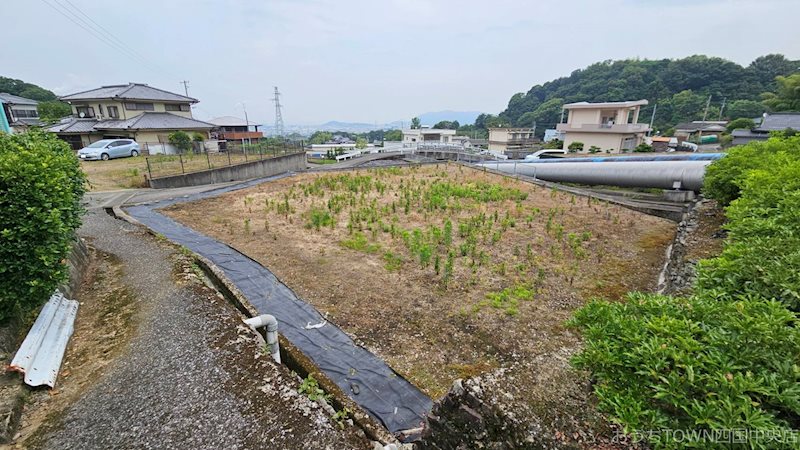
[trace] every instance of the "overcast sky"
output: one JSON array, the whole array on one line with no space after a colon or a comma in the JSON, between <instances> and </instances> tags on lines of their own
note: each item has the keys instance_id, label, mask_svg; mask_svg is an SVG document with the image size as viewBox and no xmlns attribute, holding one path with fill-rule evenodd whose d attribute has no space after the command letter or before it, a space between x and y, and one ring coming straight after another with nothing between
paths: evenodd
<instances>
[{"instance_id":1,"label":"overcast sky","mask_svg":"<svg viewBox=\"0 0 800 450\"><path fill-rule=\"evenodd\" d=\"M246 102L250 120L271 125L274 119L271 97L274 85L282 91L283 114L286 124L316 124L331 120L377 123L408 118L420 113L445 109L501 112L511 95L601 60L631 58L676 58L696 54L720 56L745 65L762 54L779 53L800 60L800 3L796 0L725 1L703 0L510 1L400 0L283 0L142 0L117 2L94 0L1 0L4 44L0 46L0 75L38 84L59 94L132 81L182 93L181 80L189 80L189 95L200 99L194 114L201 119L224 115L243 116L241 102ZM124 52L79 27L54 9L60 4L91 24L75 7L111 32L124 46Z\"/></svg>"}]
</instances>

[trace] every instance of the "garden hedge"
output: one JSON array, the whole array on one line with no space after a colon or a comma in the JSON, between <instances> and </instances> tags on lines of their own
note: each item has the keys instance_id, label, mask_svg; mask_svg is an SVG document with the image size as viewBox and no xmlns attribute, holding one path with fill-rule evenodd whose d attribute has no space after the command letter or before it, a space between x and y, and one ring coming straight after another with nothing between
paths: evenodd
<instances>
[{"instance_id":1,"label":"garden hedge","mask_svg":"<svg viewBox=\"0 0 800 450\"><path fill-rule=\"evenodd\" d=\"M69 277L65 261L69 254L74 238L74 233L80 224L83 210L80 203L84 190L85 178L74 152L68 145L51 134L38 131L12 135L0 133L0 321L22 317L48 299L59 283Z\"/></svg>"},{"instance_id":2,"label":"garden hedge","mask_svg":"<svg viewBox=\"0 0 800 450\"><path fill-rule=\"evenodd\" d=\"M800 335L798 315L800 305L800 138L775 137L765 142L756 142L732 149L726 157L710 165L705 180L705 193L726 205L728 239L719 257L700 262L695 293L687 299L633 292L624 302L593 301L577 312L571 323L583 331L587 346L574 360L576 366L591 370L600 407L628 433L647 432L646 438L655 448L726 447L731 442L702 438L686 441L686 435L665 430L681 430L710 433L724 431L745 432L743 446L758 448L796 448L800 425Z\"/></svg>"}]
</instances>

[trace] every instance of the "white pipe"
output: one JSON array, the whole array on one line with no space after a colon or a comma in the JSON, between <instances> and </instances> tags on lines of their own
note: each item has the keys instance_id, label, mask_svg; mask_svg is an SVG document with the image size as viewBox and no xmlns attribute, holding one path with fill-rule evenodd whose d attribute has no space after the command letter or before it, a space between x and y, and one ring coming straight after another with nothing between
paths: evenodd
<instances>
[{"instance_id":1,"label":"white pipe","mask_svg":"<svg viewBox=\"0 0 800 450\"><path fill-rule=\"evenodd\" d=\"M264 314L253 318L245 319L244 322L255 330L262 327L266 327L266 341L272 358L279 364L281 363L280 353L278 339L278 324L277 319L273 316L268 314Z\"/></svg>"}]
</instances>

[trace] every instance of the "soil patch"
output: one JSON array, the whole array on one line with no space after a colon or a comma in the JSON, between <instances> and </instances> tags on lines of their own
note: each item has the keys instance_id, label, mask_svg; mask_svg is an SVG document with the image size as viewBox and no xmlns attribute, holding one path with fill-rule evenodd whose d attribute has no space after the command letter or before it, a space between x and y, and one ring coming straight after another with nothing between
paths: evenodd
<instances>
[{"instance_id":1,"label":"soil patch","mask_svg":"<svg viewBox=\"0 0 800 450\"><path fill-rule=\"evenodd\" d=\"M673 223L596 200L583 198L458 165L446 164L421 167L373 169L343 173L298 175L196 202L173 205L164 212L181 222L229 244L268 267L301 296L432 397L442 397L454 380L513 366L520 361L539 361L547 355L569 356L579 345L578 337L563 325L573 310L595 295L617 298L629 290L653 290L666 247L674 235ZM567 365L554 364L559 375L536 375L550 379L558 378Z\"/></svg>"}]
</instances>

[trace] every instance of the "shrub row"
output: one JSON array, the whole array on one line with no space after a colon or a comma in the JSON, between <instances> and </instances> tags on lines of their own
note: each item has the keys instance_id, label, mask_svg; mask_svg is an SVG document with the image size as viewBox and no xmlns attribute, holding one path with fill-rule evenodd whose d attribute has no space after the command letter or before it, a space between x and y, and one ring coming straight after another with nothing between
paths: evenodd
<instances>
[{"instance_id":1,"label":"shrub row","mask_svg":"<svg viewBox=\"0 0 800 450\"><path fill-rule=\"evenodd\" d=\"M570 324L583 330L587 347L573 360L578 367L591 369L600 406L628 432L648 430L748 430L752 438L746 444L751 447L778 448L795 445L787 442L800 426L800 333L798 326L800 275L800 140L796 138L773 138L766 142L753 143L732 149L728 156L710 166L706 176L705 193L726 205L728 238L721 256L700 263L695 294L685 299L632 292L624 302L593 301L577 312ZM648 434L654 447L679 448L688 444L677 440L679 434L660 433ZM711 447L721 444L702 439L692 444L697 447Z\"/></svg>"},{"instance_id":2,"label":"shrub row","mask_svg":"<svg viewBox=\"0 0 800 450\"><path fill-rule=\"evenodd\" d=\"M0 133L0 321L22 316L40 305L68 275L65 259L69 254L82 211L80 203L84 190L85 178L74 153L66 143L53 135L39 132L11 135Z\"/></svg>"}]
</instances>

